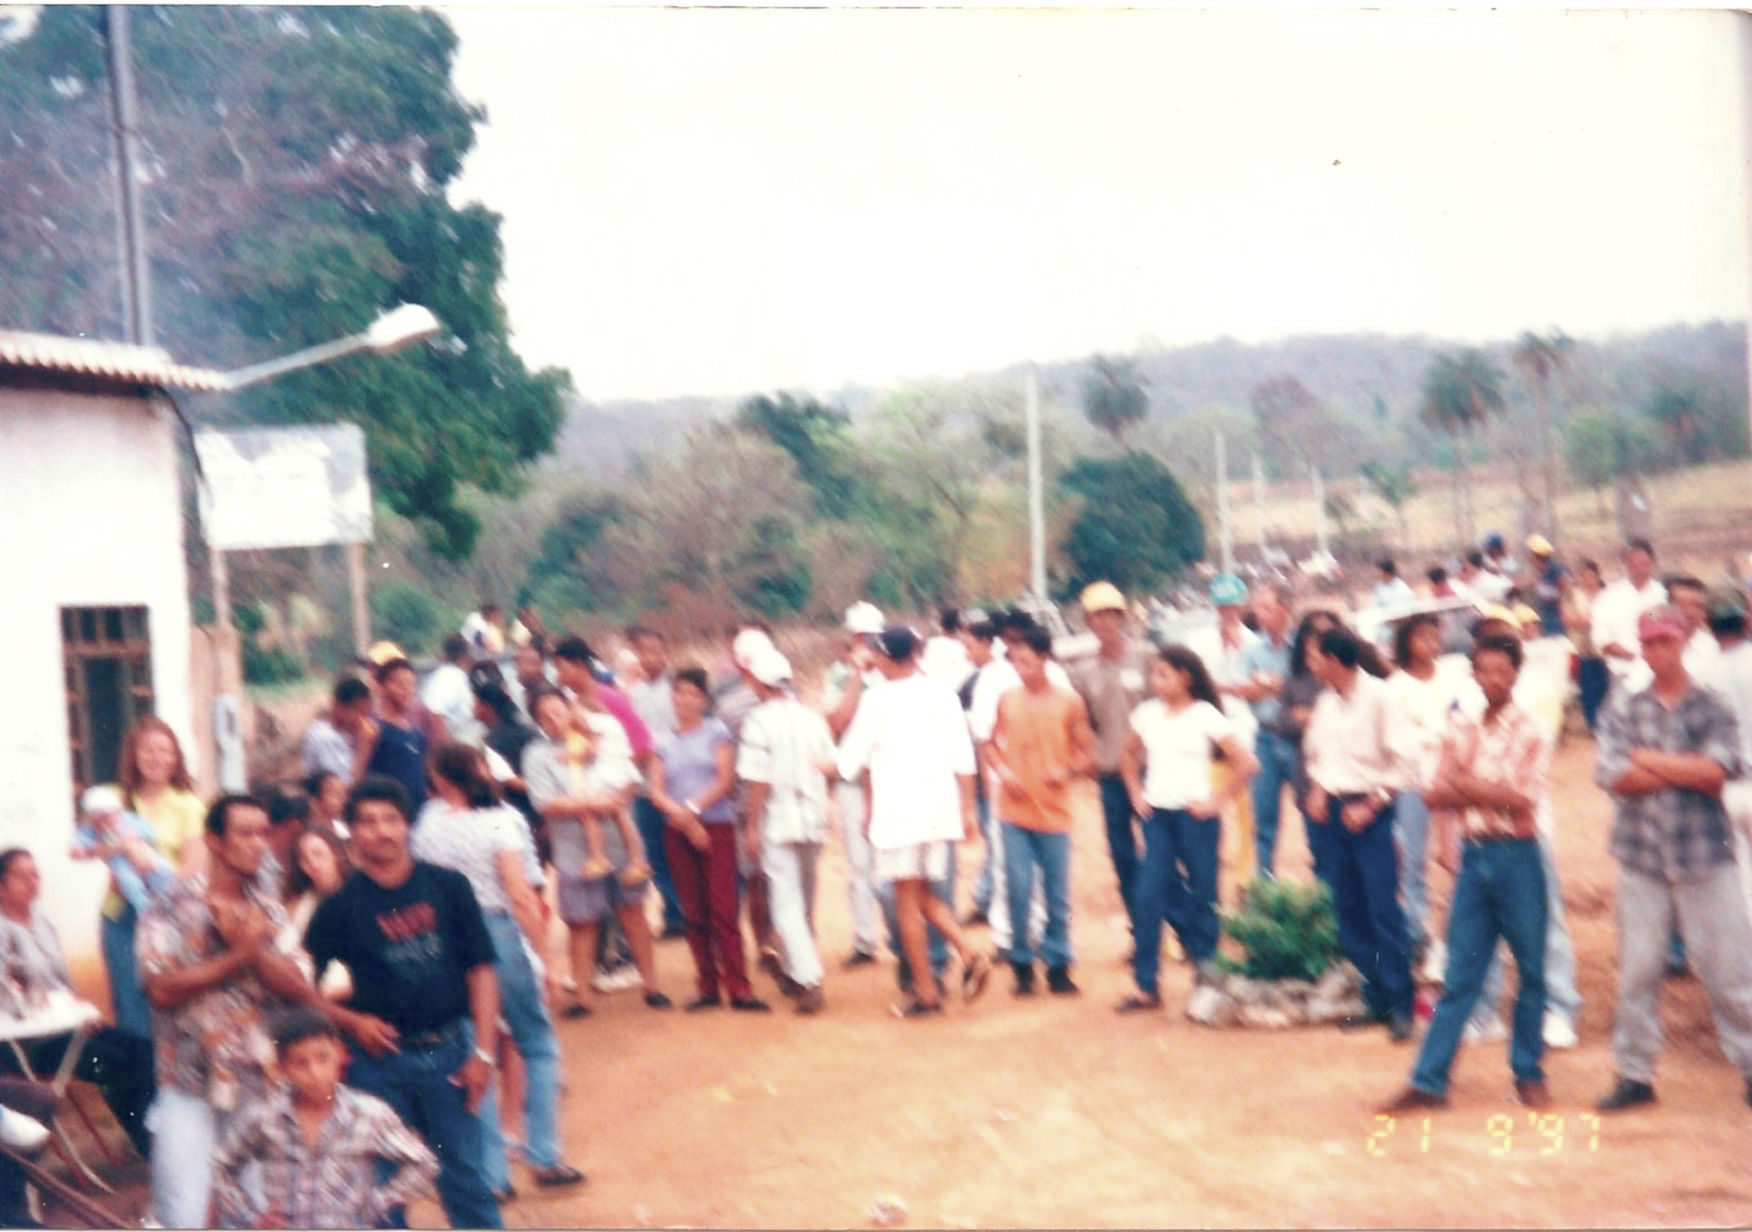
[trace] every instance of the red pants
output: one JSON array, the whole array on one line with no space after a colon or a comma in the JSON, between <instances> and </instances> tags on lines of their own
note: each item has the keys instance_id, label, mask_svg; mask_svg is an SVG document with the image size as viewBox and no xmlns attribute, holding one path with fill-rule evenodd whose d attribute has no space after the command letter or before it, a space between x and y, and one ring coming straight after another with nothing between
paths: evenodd
<instances>
[{"instance_id":1,"label":"red pants","mask_svg":"<svg viewBox=\"0 0 1752 1232\"><path fill-rule=\"evenodd\" d=\"M705 827L711 839L708 850L699 850L672 826L664 830L664 844L684 920L685 934L696 965L699 997L718 998L720 978L730 999L752 998L740 930L737 876L737 828L733 825L709 824Z\"/></svg>"}]
</instances>

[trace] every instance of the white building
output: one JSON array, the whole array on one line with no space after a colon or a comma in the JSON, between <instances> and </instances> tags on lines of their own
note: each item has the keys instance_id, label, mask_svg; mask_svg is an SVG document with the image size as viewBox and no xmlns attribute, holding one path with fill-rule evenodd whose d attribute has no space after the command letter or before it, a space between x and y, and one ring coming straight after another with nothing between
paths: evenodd
<instances>
[{"instance_id":1,"label":"white building","mask_svg":"<svg viewBox=\"0 0 1752 1232\"><path fill-rule=\"evenodd\" d=\"M43 868L45 905L77 967L96 962L98 906L107 879L101 864L68 860L78 792L91 783L115 781L121 736L136 715L157 713L177 732L196 776L212 781L204 729L191 694L191 623L185 562L177 419L164 391L222 389L219 373L175 365L164 351L113 343L0 331L0 563L0 641L5 647L7 683L0 711L0 847L26 846Z\"/></svg>"}]
</instances>

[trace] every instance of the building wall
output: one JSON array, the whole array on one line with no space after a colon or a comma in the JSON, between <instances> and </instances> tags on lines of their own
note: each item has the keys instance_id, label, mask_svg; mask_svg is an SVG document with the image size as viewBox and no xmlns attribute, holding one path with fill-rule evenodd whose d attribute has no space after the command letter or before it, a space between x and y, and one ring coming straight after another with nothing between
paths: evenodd
<instances>
[{"instance_id":1,"label":"building wall","mask_svg":"<svg viewBox=\"0 0 1752 1232\"><path fill-rule=\"evenodd\" d=\"M6 581L0 604L0 644L5 645L7 677L0 713L0 845L30 848L44 871L43 903L77 966L97 952L97 908L107 879L101 864L68 860L75 813L59 615L62 606L141 605L148 607L155 710L177 733L191 761L190 624L173 420L142 397L0 388L0 574Z\"/></svg>"}]
</instances>

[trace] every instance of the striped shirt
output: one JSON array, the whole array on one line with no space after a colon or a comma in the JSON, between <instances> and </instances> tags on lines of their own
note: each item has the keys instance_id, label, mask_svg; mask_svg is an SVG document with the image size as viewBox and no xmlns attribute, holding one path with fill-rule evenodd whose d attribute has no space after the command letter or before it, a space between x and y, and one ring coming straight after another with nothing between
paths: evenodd
<instances>
[{"instance_id":1,"label":"striped shirt","mask_svg":"<svg viewBox=\"0 0 1752 1232\"><path fill-rule=\"evenodd\" d=\"M1536 809L1549 790L1551 742L1542 728L1526 711L1510 701L1492 718L1455 710L1442 737L1438 762L1498 786L1514 787L1534 803L1534 809L1520 816L1508 810L1475 804L1455 811L1463 838L1483 838L1507 835L1522 838L1534 837Z\"/></svg>"}]
</instances>

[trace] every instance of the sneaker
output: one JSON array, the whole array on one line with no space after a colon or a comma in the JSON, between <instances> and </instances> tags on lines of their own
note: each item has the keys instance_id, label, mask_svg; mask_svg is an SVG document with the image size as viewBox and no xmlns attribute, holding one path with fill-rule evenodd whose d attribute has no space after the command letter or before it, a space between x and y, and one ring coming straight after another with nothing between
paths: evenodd
<instances>
[{"instance_id":1,"label":"sneaker","mask_svg":"<svg viewBox=\"0 0 1752 1232\"><path fill-rule=\"evenodd\" d=\"M1058 966L1047 969L1047 984L1050 994L1061 996L1074 996L1080 994L1080 988L1073 982L1067 966Z\"/></svg>"},{"instance_id":2,"label":"sneaker","mask_svg":"<svg viewBox=\"0 0 1752 1232\"><path fill-rule=\"evenodd\" d=\"M50 1136L50 1130L41 1121L0 1104L0 1144L25 1154L33 1154L46 1144Z\"/></svg>"},{"instance_id":3,"label":"sneaker","mask_svg":"<svg viewBox=\"0 0 1752 1232\"><path fill-rule=\"evenodd\" d=\"M1577 1047L1579 1040L1578 1034L1572 1021L1568 1015L1558 1010L1548 1010L1544 1018L1542 1034L1543 1040L1547 1047L1557 1050L1568 1050Z\"/></svg>"},{"instance_id":4,"label":"sneaker","mask_svg":"<svg viewBox=\"0 0 1752 1232\"><path fill-rule=\"evenodd\" d=\"M1463 1031L1463 1042L1470 1044L1491 1044L1500 1043L1508 1039L1509 1033L1507 1026L1499 1016L1493 1014L1481 1022L1477 1020L1469 1021Z\"/></svg>"},{"instance_id":5,"label":"sneaker","mask_svg":"<svg viewBox=\"0 0 1752 1232\"><path fill-rule=\"evenodd\" d=\"M765 1013L771 1012L771 1005L753 996L731 998L730 1005L733 1010L746 1012Z\"/></svg>"},{"instance_id":6,"label":"sneaker","mask_svg":"<svg viewBox=\"0 0 1752 1232\"><path fill-rule=\"evenodd\" d=\"M1032 963L1026 963L1013 961L1010 965L1014 976L1014 982L1013 995L1020 997L1030 996L1034 993L1035 979L1035 971Z\"/></svg>"},{"instance_id":7,"label":"sneaker","mask_svg":"<svg viewBox=\"0 0 1752 1232\"><path fill-rule=\"evenodd\" d=\"M1656 1101L1656 1093L1650 1084L1618 1077L1612 1090L1595 1105L1598 1112L1615 1112Z\"/></svg>"},{"instance_id":8,"label":"sneaker","mask_svg":"<svg viewBox=\"0 0 1752 1232\"><path fill-rule=\"evenodd\" d=\"M551 1188L556 1187L566 1187L584 1183L587 1179L586 1174L577 1168L564 1164L558 1164L550 1167L533 1169L531 1173L533 1179L538 1186Z\"/></svg>"},{"instance_id":9,"label":"sneaker","mask_svg":"<svg viewBox=\"0 0 1752 1232\"><path fill-rule=\"evenodd\" d=\"M673 1002L667 995L660 991L649 991L644 994L644 1003L648 1008L657 1009L668 1009L673 1008Z\"/></svg>"},{"instance_id":10,"label":"sneaker","mask_svg":"<svg viewBox=\"0 0 1752 1232\"><path fill-rule=\"evenodd\" d=\"M1337 1020L1336 1024L1340 1030L1359 1030L1384 1024L1388 1020L1386 1014L1374 1011L1366 1010L1361 1013L1346 1015Z\"/></svg>"},{"instance_id":11,"label":"sneaker","mask_svg":"<svg viewBox=\"0 0 1752 1232\"><path fill-rule=\"evenodd\" d=\"M630 963L607 971L599 971L592 978L591 985L594 990L600 993L610 993L628 990L642 985L642 978L634 965Z\"/></svg>"},{"instance_id":12,"label":"sneaker","mask_svg":"<svg viewBox=\"0 0 1752 1232\"><path fill-rule=\"evenodd\" d=\"M694 1013L721 1007L723 1003L721 997L715 995L711 996L701 996L686 1005L685 1012Z\"/></svg>"},{"instance_id":13,"label":"sneaker","mask_svg":"<svg viewBox=\"0 0 1752 1232\"><path fill-rule=\"evenodd\" d=\"M1553 1101L1546 1084L1543 1080L1524 1080L1515 1082L1517 1097L1522 1105L1530 1109L1545 1110L1552 1106Z\"/></svg>"}]
</instances>

